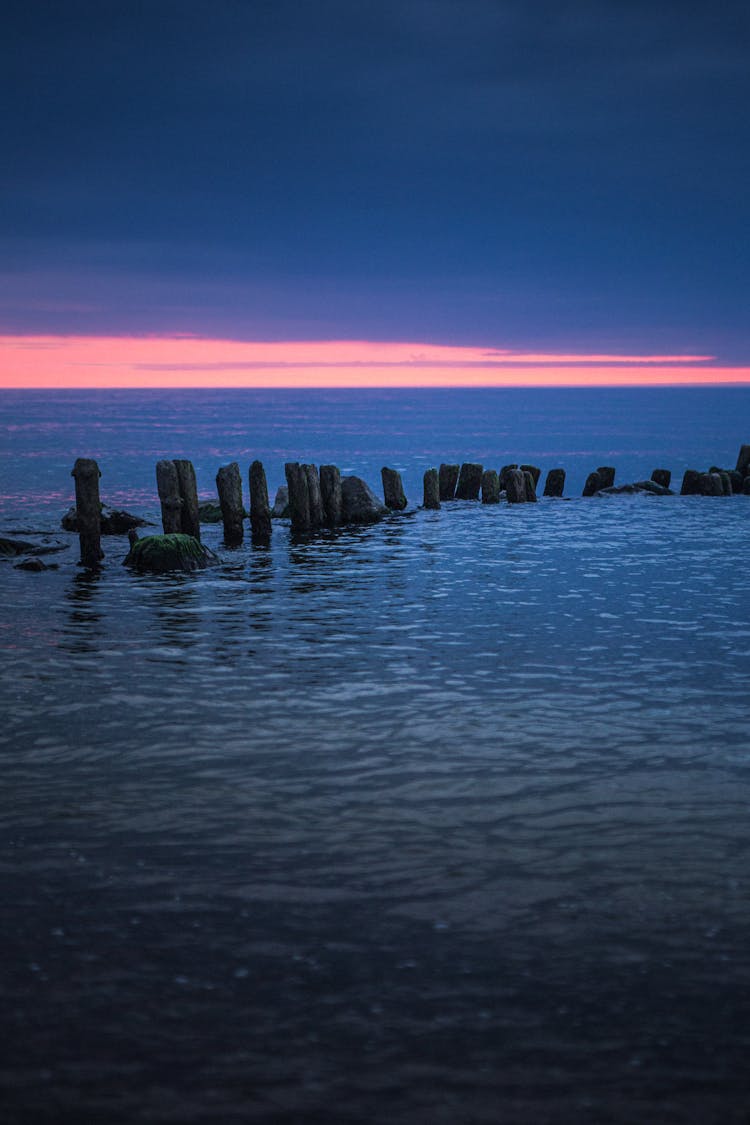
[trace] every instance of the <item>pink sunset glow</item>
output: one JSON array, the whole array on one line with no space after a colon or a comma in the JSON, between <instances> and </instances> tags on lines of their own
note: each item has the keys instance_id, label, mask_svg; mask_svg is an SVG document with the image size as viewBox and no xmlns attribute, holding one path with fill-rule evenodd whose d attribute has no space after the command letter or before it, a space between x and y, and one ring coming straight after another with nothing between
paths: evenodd
<instances>
[{"instance_id":1,"label":"pink sunset glow","mask_svg":"<svg viewBox=\"0 0 750 1125\"><path fill-rule=\"evenodd\" d=\"M0 388L147 388L250 387L260 388L343 387L636 385L750 383L750 367L720 365L709 355L549 354L474 347L366 341L253 342L181 336L162 337L0 336Z\"/></svg>"}]
</instances>

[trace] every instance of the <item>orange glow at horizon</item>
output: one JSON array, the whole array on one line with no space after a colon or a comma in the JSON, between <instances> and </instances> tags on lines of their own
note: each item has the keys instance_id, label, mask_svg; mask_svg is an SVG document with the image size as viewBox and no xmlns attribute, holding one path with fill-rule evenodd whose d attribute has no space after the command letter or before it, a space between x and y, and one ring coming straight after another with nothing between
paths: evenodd
<instances>
[{"instance_id":1,"label":"orange glow at horizon","mask_svg":"<svg viewBox=\"0 0 750 1125\"><path fill-rule=\"evenodd\" d=\"M736 383L750 383L750 367L716 365L711 356L675 355L555 354L489 348L367 341L247 342L186 336L154 337L0 336L0 389L99 388L258 388L345 387L638 385Z\"/></svg>"}]
</instances>

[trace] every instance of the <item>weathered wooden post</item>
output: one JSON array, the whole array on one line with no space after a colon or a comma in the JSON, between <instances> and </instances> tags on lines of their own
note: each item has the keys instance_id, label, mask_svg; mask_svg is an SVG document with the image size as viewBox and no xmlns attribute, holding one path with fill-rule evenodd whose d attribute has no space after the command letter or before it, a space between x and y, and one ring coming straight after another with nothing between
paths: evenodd
<instances>
[{"instance_id":1,"label":"weathered wooden post","mask_svg":"<svg viewBox=\"0 0 750 1125\"><path fill-rule=\"evenodd\" d=\"M536 488L537 488L541 473L541 469L537 466L526 464L522 464L518 467L524 472L530 472L533 478L534 489L536 495Z\"/></svg>"},{"instance_id":2,"label":"weathered wooden post","mask_svg":"<svg viewBox=\"0 0 750 1125\"><path fill-rule=\"evenodd\" d=\"M324 511L319 476L317 468L314 464L305 464L301 466L307 478L311 529L315 529L324 526Z\"/></svg>"},{"instance_id":3,"label":"weathered wooden post","mask_svg":"<svg viewBox=\"0 0 750 1125\"><path fill-rule=\"evenodd\" d=\"M592 471L587 477L584 486L582 494L583 497L591 497L602 488L601 478L598 471Z\"/></svg>"},{"instance_id":4,"label":"weathered wooden post","mask_svg":"<svg viewBox=\"0 0 750 1125\"><path fill-rule=\"evenodd\" d=\"M244 534L243 523L244 513L241 477L239 466L237 462L233 462L228 465L220 467L216 476L216 483L222 515L224 530L224 542L229 546L242 544Z\"/></svg>"},{"instance_id":5,"label":"weathered wooden post","mask_svg":"<svg viewBox=\"0 0 750 1125\"><path fill-rule=\"evenodd\" d=\"M506 484L508 476L514 470L518 469L518 463L512 463L502 467L499 472L500 491L506 490Z\"/></svg>"},{"instance_id":6,"label":"weathered wooden post","mask_svg":"<svg viewBox=\"0 0 750 1125\"><path fill-rule=\"evenodd\" d=\"M174 464L178 478L180 498L182 502L181 515L181 528L182 532L200 540L200 526L196 478L192 462L185 459L175 459Z\"/></svg>"},{"instance_id":7,"label":"weathered wooden post","mask_svg":"<svg viewBox=\"0 0 750 1125\"><path fill-rule=\"evenodd\" d=\"M401 511L407 507L407 500L403 487L401 475L397 470L383 466L381 473L385 506L392 510Z\"/></svg>"},{"instance_id":8,"label":"weathered wooden post","mask_svg":"<svg viewBox=\"0 0 750 1125\"><path fill-rule=\"evenodd\" d=\"M251 536L253 543L266 544L270 541L271 533L271 516L266 476L262 462L256 460L251 463L249 474L249 485Z\"/></svg>"},{"instance_id":9,"label":"weathered wooden post","mask_svg":"<svg viewBox=\"0 0 750 1125\"><path fill-rule=\"evenodd\" d=\"M342 493L341 476L339 468L334 465L322 465L319 472L320 486L326 525L330 527L337 527L341 525L342 519Z\"/></svg>"},{"instance_id":10,"label":"weathered wooden post","mask_svg":"<svg viewBox=\"0 0 750 1125\"><path fill-rule=\"evenodd\" d=\"M743 444L740 449L737 460L736 469L742 476L744 480L750 473L750 444Z\"/></svg>"},{"instance_id":11,"label":"weathered wooden post","mask_svg":"<svg viewBox=\"0 0 750 1125\"><path fill-rule=\"evenodd\" d=\"M481 495L482 503L487 504L499 504L500 494L499 476L496 470L488 469L483 472L481 480Z\"/></svg>"},{"instance_id":12,"label":"weathered wooden post","mask_svg":"<svg viewBox=\"0 0 750 1125\"><path fill-rule=\"evenodd\" d=\"M548 471L543 493L544 497L553 497L558 498L563 496L566 475L564 469L556 468Z\"/></svg>"},{"instance_id":13,"label":"weathered wooden post","mask_svg":"<svg viewBox=\"0 0 750 1125\"><path fill-rule=\"evenodd\" d=\"M724 488L720 473L699 473L697 485L699 494L703 496L724 496Z\"/></svg>"},{"instance_id":14,"label":"weathered wooden post","mask_svg":"<svg viewBox=\"0 0 750 1125\"><path fill-rule=\"evenodd\" d=\"M654 469L651 475L651 480L663 487L668 488L670 487L671 479L671 471L666 469Z\"/></svg>"},{"instance_id":15,"label":"weathered wooden post","mask_svg":"<svg viewBox=\"0 0 750 1125\"><path fill-rule=\"evenodd\" d=\"M534 476L530 470L518 470L523 472L523 474L525 485L526 502L536 502L537 500Z\"/></svg>"},{"instance_id":16,"label":"weathered wooden post","mask_svg":"<svg viewBox=\"0 0 750 1125\"><path fill-rule=\"evenodd\" d=\"M610 466L599 466L596 471L599 476L600 482L599 488L607 488L614 487L616 471L614 467Z\"/></svg>"},{"instance_id":17,"label":"weathered wooden post","mask_svg":"<svg viewBox=\"0 0 750 1125\"><path fill-rule=\"evenodd\" d=\"M505 487L507 502L513 504L526 502L526 484L524 473L519 469L512 469L505 472Z\"/></svg>"},{"instance_id":18,"label":"weathered wooden post","mask_svg":"<svg viewBox=\"0 0 750 1125\"><path fill-rule=\"evenodd\" d=\"M182 508L177 471L174 462L170 460L159 460L156 466L156 475L158 494L160 499L163 530L165 534L181 532L182 528L181 512Z\"/></svg>"},{"instance_id":19,"label":"weathered wooden post","mask_svg":"<svg viewBox=\"0 0 750 1125\"><path fill-rule=\"evenodd\" d=\"M478 500L480 491L482 478L483 465L475 463L463 463L460 468L458 481L455 492L455 498L463 500Z\"/></svg>"},{"instance_id":20,"label":"weathered wooden post","mask_svg":"<svg viewBox=\"0 0 750 1125\"><path fill-rule=\"evenodd\" d=\"M458 464L450 464L442 463L439 469L439 498L441 502L452 500L454 499L460 468Z\"/></svg>"},{"instance_id":21,"label":"weathered wooden post","mask_svg":"<svg viewBox=\"0 0 750 1125\"><path fill-rule=\"evenodd\" d=\"M423 478L423 505L425 509L434 510L440 509L440 491L438 470L433 467L425 471Z\"/></svg>"},{"instance_id":22,"label":"weathered wooden post","mask_svg":"<svg viewBox=\"0 0 750 1125\"><path fill-rule=\"evenodd\" d=\"M71 473L75 481L75 494L81 558L80 563L89 569L97 569L104 554L101 549L100 538L101 505L99 494L99 480L101 475L97 462L87 458L78 458Z\"/></svg>"},{"instance_id":23,"label":"weathered wooden post","mask_svg":"<svg viewBox=\"0 0 750 1125\"><path fill-rule=\"evenodd\" d=\"M681 488L680 495L697 495L699 491L698 483L700 474L697 470L687 469L684 473Z\"/></svg>"},{"instance_id":24,"label":"weathered wooden post","mask_svg":"<svg viewBox=\"0 0 750 1125\"><path fill-rule=\"evenodd\" d=\"M298 534L305 534L309 532L311 527L309 492L307 474L299 463L285 463L285 473L289 494L289 510L292 532Z\"/></svg>"}]
</instances>

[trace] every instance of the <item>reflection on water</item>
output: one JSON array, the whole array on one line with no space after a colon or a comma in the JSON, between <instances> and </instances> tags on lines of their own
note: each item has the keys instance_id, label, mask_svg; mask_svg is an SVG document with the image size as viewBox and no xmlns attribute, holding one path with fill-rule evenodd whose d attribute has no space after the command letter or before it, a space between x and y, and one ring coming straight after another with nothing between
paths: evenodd
<instances>
[{"instance_id":1,"label":"reflection on water","mask_svg":"<svg viewBox=\"0 0 750 1125\"><path fill-rule=\"evenodd\" d=\"M450 1122L747 1121L750 1039L746 667L750 617L743 576L749 502L623 500L614 504L546 503L513 510L462 504L297 543L277 524L270 549L224 551L222 567L183 577L135 577L119 564L128 546L112 542L102 573L90 579L67 564L49 577L4 570L15 649L3 668L0 762L7 798L2 816L5 942L0 1079L12 1120Z\"/></svg>"}]
</instances>

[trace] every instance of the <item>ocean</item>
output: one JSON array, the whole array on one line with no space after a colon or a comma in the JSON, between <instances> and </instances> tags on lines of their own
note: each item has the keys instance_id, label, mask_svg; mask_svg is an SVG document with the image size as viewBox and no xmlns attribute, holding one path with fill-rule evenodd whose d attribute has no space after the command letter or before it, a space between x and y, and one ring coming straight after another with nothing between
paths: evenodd
<instances>
[{"instance_id":1,"label":"ocean","mask_svg":"<svg viewBox=\"0 0 750 1125\"><path fill-rule=\"evenodd\" d=\"M0 1106L7 1125L214 1123L525 1123L743 1123L750 1121L750 752L748 748L750 623L747 569L750 496L580 498L587 472L610 463L620 484L668 467L678 488L685 468L733 467L740 444L750 442L750 388L704 388L301 391L0 392L0 534L64 544L44 573L26 573L4 559L0 737L3 956L0 971ZM293 541L286 521L275 521L270 548L223 546L221 526L203 525L203 540L221 555L221 566L188 576L136 576L123 566L127 537L104 538L105 562L96 575L77 568L77 539L58 526L73 497L72 465L79 455L99 460L102 501L159 521L153 464L162 456L193 459L201 497L213 495L219 465L262 459L273 495L288 460L334 463L380 490L381 465L401 470L410 507L378 524ZM424 469L461 460L567 469L566 500L516 506L453 502L432 513L419 508Z\"/></svg>"}]
</instances>

